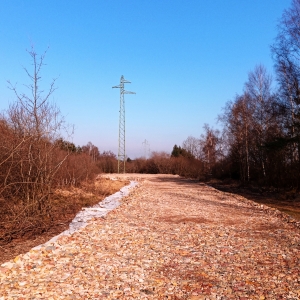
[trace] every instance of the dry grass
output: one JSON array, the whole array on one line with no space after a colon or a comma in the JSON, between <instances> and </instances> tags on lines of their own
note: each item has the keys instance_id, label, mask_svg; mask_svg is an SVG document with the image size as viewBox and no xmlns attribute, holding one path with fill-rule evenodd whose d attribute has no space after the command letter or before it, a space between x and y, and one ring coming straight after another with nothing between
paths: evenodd
<instances>
[{"instance_id":1,"label":"dry grass","mask_svg":"<svg viewBox=\"0 0 300 300\"><path fill-rule=\"evenodd\" d=\"M52 220L49 220L45 229L37 231L29 230L24 233L15 235L11 241L0 240L0 264L20 254L28 251L32 248L45 242L67 229L70 223L78 212L84 207L92 206L100 202L107 196L115 193L130 182L124 181L112 180L100 177L98 179L92 182L84 183L80 188L74 187L56 190L52 199ZM0 223L0 234L3 235L4 225ZM1 214L5 213L0 211L0 217L3 221Z\"/></svg>"},{"instance_id":2,"label":"dry grass","mask_svg":"<svg viewBox=\"0 0 300 300\"><path fill-rule=\"evenodd\" d=\"M53 202L53 209L56 211L63 209L65 214L69 214L76 213L83 207L87 207L92 206L98 203L103 200L107 196L113 194L121 189L121 188L126 185L130 182L119 181L115 181L105 178L100 177L96 180L92 182L87 182L83 184L80 188L74 187L67 189L60 189L56 190L54 195ZM74 215L71 220L73 219Z\"/></svg>"}]
</instances>

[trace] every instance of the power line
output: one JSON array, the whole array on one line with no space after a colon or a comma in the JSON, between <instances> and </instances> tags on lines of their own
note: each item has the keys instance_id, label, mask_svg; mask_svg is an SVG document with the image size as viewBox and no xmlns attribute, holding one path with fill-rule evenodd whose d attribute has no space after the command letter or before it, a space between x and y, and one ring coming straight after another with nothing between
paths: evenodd
<instances>
[{"instance_id":1,"label":"power line","mask_svg":"<svg viewBox=\"0 0 300 300\"><path fill-rule=\"evenodd\" d=\"M120 83L118 86L114 86L111 88L120 88L120 101L119 122L119 135L118 156L118 173L125 173L126 152L125 149L125 105L124 94L136 94L135 92L125 91L124 86L125 83L132 83L126 79L125 80L123 74L120 79Z\"/></svg>"}]
</instances>

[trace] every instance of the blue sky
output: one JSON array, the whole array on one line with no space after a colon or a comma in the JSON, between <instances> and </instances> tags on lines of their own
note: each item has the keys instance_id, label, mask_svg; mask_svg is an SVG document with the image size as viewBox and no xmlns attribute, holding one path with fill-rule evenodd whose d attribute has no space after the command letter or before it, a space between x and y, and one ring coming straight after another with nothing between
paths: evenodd
<instances>
[{"instance_id":1,"label":"blue sky","mask_svg":"<svg viewBox=\"0 0 300 300\"><path fill-rule=\"evenodd\" d=\"M134 91L137 95L126 95L126 154L132 158L144 155L142 143L145 139L149 142L151 151L165 151L170 152L175 144L180 144L190 135L199 137L203 131L204 122L216 128L216 119L227 101L233 99L236 93L241 93L249 72L258 64L264 64L270 73L274 72L270 49L277 32L276 26L284 10L290 7L291 0L129 0L125 1L59 0L39 1L41 0L11 1L0 0L0 110L6 110L9 103L15 100L13 93L7 87L7 79L17 83L20 88L28 82L22 66L30 68L31 60L25 50L34 45L36 52L41 53L49 47L42 73L42 88L46 89L52 78L57 78L57 89L51 99L60 109L67 122L75 127L73 142L77 145L84 145L90 141L98 147L100 151L111 150L117 153L118 141L119 89L112 89L113 85L118 85L121 75L133 83L125 85L127 90Z\"/></svg>"}]
</instances>

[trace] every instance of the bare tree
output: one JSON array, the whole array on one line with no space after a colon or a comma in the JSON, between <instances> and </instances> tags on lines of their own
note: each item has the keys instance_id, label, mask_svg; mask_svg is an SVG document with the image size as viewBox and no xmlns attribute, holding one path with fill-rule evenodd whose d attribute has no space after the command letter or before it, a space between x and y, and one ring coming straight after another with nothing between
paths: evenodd
<instances>
[{"instance_id":1,"label":"bare tree","mask_svg":"<svg viewBox=\"0 0 300 300\"><path fill-rule=\"evenodd\" d=\"M265 152L263 147L267 140L267 135L269 127L273 125L271 124L272 116L272 107L271 84L271 76L267 72L264 66L259 65L255 67L254 71L250 72L249 71L248 80L245 85L246 94L250 97L250 102L252 117L251 119L252 123L252 127L255 132L255 134L251 137L256 140L257 147L256 148L256 157L258 157L261 167L263 176L266 177L266 169L265 165L266 161L266 157Z\"/></svg>"},{"instance_id":2,"label":"bare tree","mask_svg":"<svg viewBox=\"0 0 300 300\"><path fill-rule=\"evenodd\" d=\"M101 153L97 162L98 167L100 168L101 172L108 173L113 173L117 172L117 158L115 154L111 151L105 151Z\"/></svg>"},{"instance_id":3,"label":"bare tree","mask_svg":"<svg viewBox=\"0 0 300 300\"><path fill-rule=\"evenodd\" d=\"M100 153L98 149L98 147L97 147L90 142L88 142L88 144L84 146L82 146L82 151L88 154L91 158L93 162L95 162L99 159L100 155Z\"/></svg>"},{"instance_id":4,"label":"bare tree","mask_svg":"<svg viewBox=\"0 0 300 300\"><path fill-rule=\"evenodd\" d=\"M291 166L298 165L295 177L300 185L299 172L300 174L300 63L300 8L300 0L293 0L290 8L285 10L279 23L276 41L272 47L272 51L274 56L277 78L280 88L280 96L281 100L280 104L282 117L284 115L285 135L284 142L282 145L290 154L289 160L292 162Z\"/></svg>"},{"instance_id":5,"label":"bare tree","mask_svg":"<svg viewBox=\"0 0 300 300\"><path fill-rule=\"evenodd\" d=\"M183 148L193 155L194 157L199 159L200 157L200 140L192 136L189 136L182 144L182 148Z\"/></svg>"},{"instance_id":6,"label":"bare tree","mask_svg":"<svg viewBox=\"0 0 300 300\"><path fill-rule=\"evenodd\" d=\"M50 97L55 90L55 78L50 84L48 91L44 92L41 88L41 72L44 62L46 52L39 57L32 47L29 52L33 68L30 72L26 67L24 69L29 79L29 84L24 87L30 92L26 93L18 91L17 85L13 85L9 80L9 88L16 94L17 101L10 105L5 118L5 122L10 138L6 139L7 143L6 147L7 151L6 156L2 157L1 162L5 171L1 178L0 185L0 198L5 199L6 206L10 207L16 203L21 203L20 210L10 209L14 216L14 226L20 227L24 226L26 219L33 227L33 221L28 221L28 218L42 216L46 216L50 217L51 213L51 203L50 198L55 177L58 171L68 156L67 152L62 155L57 155L58 148L55 142L60 136L63 129L65 129L65 124L60 112L55 106L50 103Z\"/></svg>"},{"instance_id":7,"label":"bare tree","mask_svg":"<svg viewBox=\"0 0 300 300\"><path fill-rule=\"evenodd\" d=\"M204 171L207 176L211 177L213 172L213 168L215 167L216 163L218 160L218 148L219 138L218 140L219 135L219 131L212 128L207 124L205 124L203 128L204 128L205 133L201 135L200 141L201 151L202 152L201 159L203 160L204 164Z\"/></svg>"},{"instance_id":8,"label":"bare tree","mask_svg":"<svg viewBox=\"0 0 300 300\"><path fill-rule=\"evenodd\" d=\"M222 144L227 149L221 152L225 155L225 152L234 170L234 165L238 165L238 170L239 176L242 181L249 181L251 176L251 169L253 169L252 159L251 156L253 148L252 144L253 140L252 137L253 127L252 129L253 108L249 94L245 93L242 95L237 95L234 100L227 103L223 114L218 119L223 123L224 129Z\"/></svg>"}]
</instances>

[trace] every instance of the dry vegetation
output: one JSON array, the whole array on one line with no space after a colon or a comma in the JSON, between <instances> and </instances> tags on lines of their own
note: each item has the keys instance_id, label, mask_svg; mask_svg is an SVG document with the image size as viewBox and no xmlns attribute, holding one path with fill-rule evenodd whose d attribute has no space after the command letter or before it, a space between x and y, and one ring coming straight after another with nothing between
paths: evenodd
<instances>
[{"instance_id":1,"label":"dry vegetation","mask_svg":"<svg viewBox=\"0 0 300 300\"><path fill-rule=\"evenodd\" d=\"M122 183L103 179L95 180L98 173L109 172L115 168L116 161L114 155L110 152L105 152L100 156L98 148L89 142L86 146L78 147L64 139L70 137L72 130L65 122L58 108L49 101L56 88L54 79L47 88L43 87L41 72L44 66L46 52L39 56L32 47L29 53L32 69L24 68L29 83L20 87L8 81L9 87L16 97L16 101L10 104L9 108L0 115L0 252L0 261L4 261L37 245L65 230L78 211L85 206L90 206L101 201L104 197L117 191L126 183Z\"/></svg>"},{"instance_id":2,"label":"dry vegetation","mask_svg":"<svg viewBox=\"0 0 300 300\"><path fill-rule=\"evenodd\" d=\"M87 207L92 206L103 200L107 196L113 194L129 183L128 181L120 181L107 179L100 177L95 181L93 181L83 184L81 188L76 187L72 187L65 189L56 189L52 198L52 219L48 221L47 226L42 230L37 230L31 229L15 235L13 239L9 240L0 239L0 264L14 257L19 254L24 253L31 249L31 248L43 243L67 229L68 229L70 223L77 213L83 207ZM4 217L5 211L1 204L0 209L1 222L0 223L0 236L4 235L5 226Z\"/></svg>"},{"instance_id":3,"label":"dry vegetation","mask_svg":"<svg viewBox=\"0 0 300 300\"><path fill-rule=\"evenodd\" d=\"M95 164L94 149L91 144L78 149L73 144L63 140L62 135L68 135L68 128L57 107L48 101L55 90L55 79L50 84L48 90L42 90L41 70L44 65L45 53L39 57L33 48L28 52L32 63L32 70L24 69L29 82L24 88L20 88L8 81L9 87L15 95L16 101L10 105L7 111L0 116L0 235L1 246L23 237L39 235L49 230L53 225L58 226L56 199L58 195L54 192L59 188L63 189L75 187L90 189L86 183L93 179L100 170ZM78 208L73 202L74 210Z\"/></svg>"}]
</instances>

